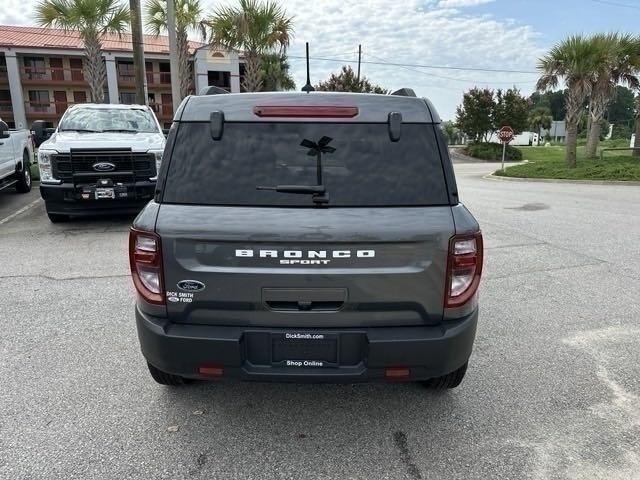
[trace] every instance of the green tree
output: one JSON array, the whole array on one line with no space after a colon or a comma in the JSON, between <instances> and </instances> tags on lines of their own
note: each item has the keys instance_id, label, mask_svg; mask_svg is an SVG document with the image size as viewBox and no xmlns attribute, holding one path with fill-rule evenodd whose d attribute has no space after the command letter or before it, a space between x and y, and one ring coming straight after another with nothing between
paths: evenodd
<instances>
[{"instance_id":1,"label":"green tree","mask_svg":"<svg viewBox=\"0 0 640 480\"><path fill-rule=\"evenodd\" d=\"M495 104L493 114L493 130L497 130L506 125L510 126L516 134L521 133L527 129L529 125L528 118L530 107L529 101L521 95L519 89L512 88L505 91L497 90L495 94Z\"/></svg>"},{"instance_id":2,"label":"green tree","mask_svg":"<svg viewBox=\"0 0 640 480\"><path fill-rule=\"evenodd\" d=\"M634 94L632 90L624 86L618 85L616 87L615 94L608 108L608 112L607 117L610 123L632 125L634 118Z\"/></svg>"},{"instance_id":3,"label":"green tree","mask_svg":"<svg viewBox=\"0 0 640 480\"><path fill-rule=\"evenodd\" d=\"M342 67L339 74L332 73L328 79L313 87L319 91L348 92L385 94L389 91L378 85L371 83L367 78L363 76L358 81L357 76L352 67L347 65Z\"/></svg>"},{"instance_id":4,"label":"green tree","mask_svg":"<svg viewBox=\"0 0 640 480\"><path fill-rule=\"evenodd\" d=\"M289 66L285 53L271 53L263 56L261 68L263 84L262 91L281 91L294 90L296 87L295 82L289 72Z\"/></svg>"},{"instance_id":5,"label":"green tree","mask_svg":"<svg viewBox=\"0 0 640 480\"><path fill-rule=\"evenodd\" d=\"M563 121L566 115L565 102L565 97L568 90L564 90L540 92L534 92L529 98L529 100L533 109L540 107L545 107L550 110L554 121Z\"/></svg>"},{"instance_id":6,"label":"green tree","mask_svg":"<svg viewBox=\"0 0 640 480\"><path fill-rule=\"evenodd\" d=\"M637 76L640 68L640 37L612 33L594 35L590 40L595 50L595 69L592 82L589 107L590 127L586 148L586 157L595 158L602 131L602 120L609 104L615 95L616 87L619 83L624 83L635 89L640 88L640 81Z\"/></svg>"},{"instance_id":7,"label":"green tree","mask_svg":"<svg viewBox=\"0 0 640 480\"><path fill-rule=\"evenodd\" d=\"M117 0L43 0L36 5L35 14L37 23L42 26L60 28L67 31L72 30L78 31L84 44L85 59L84 66L84 74L90 88L90 98L92 102L99 103L104 102L104 89L106 81L106 69L102 57L101 37L109 33L121 35L130 24L129 9Z\"/></svg>"},{"instance_id":8,"label":"green tree","mask_svg":"<svg viewBox=\"0 0 640 480\"><path fill-rule=\"evenodd\" d=\"M462 136L460 131L457 127L453 121L444 121L441 125L443 133L447 139L448 145L454 145L462 143Z\"/></svg>"},{"instance_id":9,"label":"green tree","mask_svg":"<svg viewBox=\"0 0 640 480\"><path fill-rule=\"evenodd\" d=\"M592 80L597 68L597 56L598 48L591 39L580 35L575 35L569 37L553 47L550 52L540 59L538 65L541 75L537 83L537 89L544 91L557 88L562 79L568 90L565 98L566 114L566 163L569 168L576 168L577 144L577 132L578 124L583 112L583 105L586 99L590 96L592 88Z\"/></svg>"},{"instance_id":10,"label":"green tree","mask_svg":"<svg viewBox=\"0 0 640 480\"><path fill-rule=\"evenodd\" d=\"M532 110L529 115L528 120L530 128L535 132L539 134L538 139L538 147L540 144L541 130L549 130L551 126L553 119L550 109L545 107L537 107Z\"/></svg>"},{"instance_id":11,"label":"green tree","mask_svg":"<svg viewBox=\"0 0 640 480\"><path fill-rule=\"evenodd\" d=\"M494 92L489 89L480 89L476 87L470 90L463 95L462 105L458 106L456 112L456 126L469 138L476 143L486 139L487 134L495 130L494 116L495 110Z\"/></svg>"},{"instance_id":12,"label":"green tree","mask_svg":"<svg viewBox=\"0 0 640 480\"><path fill-rule=\"evenodd\" d=\"M188 34L199 29L202 21L202 9L199 0L175 0L174 4L175 10L175 19L176 35L178 54L178 76L180 84L180 91L181 99L189 95L193 80L193 75L189 61L190 56ZM153 35L158 36L162 33L167 31L167 25L166 0L148 0L145 7L147 18L147 29Z\"/></svg>"},{"instance_id":13,"label":"green tree","mask_svg":"<svg viewBox=\"0 0 640 480\"><path fill-rule=\"evenodd\" d=\"M292 18L287 16L283 8L276 1L244 0L239 0L239 6L223 6L218 8L213 15L202 22L203 27L208 31L208 40L212 48L224 48L230 50L239 50L244 51L245 65L245 72L243 83L245 90L249 92L259 91L262 87L263 77L261 66L263 57L268 54L275 53L284 53L289 45L293 34Z\"/></svg>"}]
</instances>

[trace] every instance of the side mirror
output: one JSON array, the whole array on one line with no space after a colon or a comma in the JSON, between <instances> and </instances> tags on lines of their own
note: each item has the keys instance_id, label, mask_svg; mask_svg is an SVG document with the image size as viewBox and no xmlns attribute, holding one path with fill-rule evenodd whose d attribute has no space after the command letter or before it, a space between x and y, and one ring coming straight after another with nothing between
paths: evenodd
<instances>
[{"instance_id":1,"label":"side mirror","mask_svg":"<svg viewBox=\"0 0 640 480\"><path fill-rule=\"evenodd\" d=\"M163 129L162 131L166 139L168 137L170 130L171 129Z\"/></svg>"},{"instance_id":2,"label":"side mirror","mask_svg":"<svg viewBox=\"0 0 640 480\"><path fill-rule=\"evenodd\" d=\"M9 129L8 125L4 121L0 120L0 138L9 138L10 134L9 133Z\"/></svg>"}]
</instances>

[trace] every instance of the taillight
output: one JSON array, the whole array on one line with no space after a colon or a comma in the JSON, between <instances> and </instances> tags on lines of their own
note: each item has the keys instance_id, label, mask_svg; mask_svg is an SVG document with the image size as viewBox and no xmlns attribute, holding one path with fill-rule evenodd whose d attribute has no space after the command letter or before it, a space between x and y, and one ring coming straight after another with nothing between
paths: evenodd
<instances>
[{"instance_id":1,"label":"taillight","mask_svg":"<svg viewBox=\"0 0 640 480\"><path fill-rule=\"evenodd\" d=\"M481 232L471 235L457 235L451 238L449 246L445 303L445 308L460 307L469 301L477 291L480 280L482 270L483 254L483 242Z\"/></svg>"},{"instance_id":2,"label":"taillight","mask_svg":"<svg viewBox=\"0 0 640 480\"><path fill-rule=\"evenodd\" d=\"M130 232L129 243L129 251L131 271L134 284L137 291L140 296L149 303L161 305L165 304L164 286L162 276L162 254L160 238L157 234L138 230L132 228Z\"/></svg>"}]
</instances>

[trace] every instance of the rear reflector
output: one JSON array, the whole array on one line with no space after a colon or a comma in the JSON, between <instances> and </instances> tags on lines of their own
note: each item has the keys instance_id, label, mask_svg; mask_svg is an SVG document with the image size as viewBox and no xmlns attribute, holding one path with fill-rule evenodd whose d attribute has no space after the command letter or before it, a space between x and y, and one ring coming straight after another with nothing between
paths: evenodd
<instances>
[{"instance_id":1,"label":"rear reflector","mask_svg":"<svg viewBox=\"0 0 640 480\"><path fill-rule=\"evenodd\" d=\"M256 106L253 110L254 114L260 117L306 118L352 118L359 114L358 107L350 106Z\"/></svg>"},{"instance_id":2,"label":"rear reflector","mask_svg":"<svg viewBox=\"0 0 640 480\"><path fill-rule=\"evenodd\" d=\"M217 377L223 375L224 371L223 367L215 366L202 366L198 368L201 375Z\"/></svg>"},{"instance_id":3,"label":"rear reflector","mask_svg":"<svg viewBox=\"0 0 640 480\"><path fill-rule=\"evenodd\" d=\"M391 379L395 379L406 378L410 376L410 369L402 367L394 367L385 369L385 377Z\"/></svg>"}]
</instances>

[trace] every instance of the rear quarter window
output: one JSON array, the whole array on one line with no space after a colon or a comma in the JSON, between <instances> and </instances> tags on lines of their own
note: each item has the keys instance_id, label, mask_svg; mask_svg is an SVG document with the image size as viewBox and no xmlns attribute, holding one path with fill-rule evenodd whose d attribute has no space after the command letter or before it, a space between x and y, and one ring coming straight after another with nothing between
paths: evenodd
<instances>
[{"instance_id":1,"label":"rear quarter window","mask_svg":"<svg viewBox=\"0 0 640 480\"><path fill-rule=\"evenodd\" d=\"M329 145L336 150L322 155L323 182L329 197L329 207L406 206L441 205L450 204L433 124L402 124L402 136L398 142L392 142L389 137L387 124L301 123L225 123L223 139L216 141L211 138L209 122L179 123L166 178L162 201L166 203L209 205L288 206L308 207L313 206L311 195L283 193L266 190L257 190L257 186L296 185L316 185L316 157L309 154L309 149L300 145L305 139L317 142L324 136L331 138Z\"/></svg>"}]
</instances>

